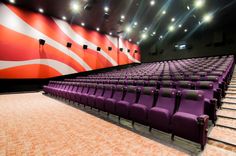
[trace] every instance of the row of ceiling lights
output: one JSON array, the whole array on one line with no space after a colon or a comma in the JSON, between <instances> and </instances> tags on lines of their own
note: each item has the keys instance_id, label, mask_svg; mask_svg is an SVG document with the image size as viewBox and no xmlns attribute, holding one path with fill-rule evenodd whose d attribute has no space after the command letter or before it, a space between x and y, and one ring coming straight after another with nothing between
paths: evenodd
<instances>
[{"instance_id":1,"label":"row of ceiling lights","mask_svg":"<svg viewBox=\"0 0 236 156\"><path fill-rule=\"evenodd\" d=\"M70 5L70 7L73 13L77 13L80 11L80 7L77 1L72 1ZM200 8L204 6L205 0L195 0L194 5L195 8ZM213 19L212 14L207 14L203 17L202 21L206 23L207 22L209 22ZM141 35L141 40L145 40L148 36L146 33L148 29L149 28L145 27L142 34ZM176 26L173 24L172 24L168 27L168 31L171 32L172 32L176 30ZM130 34L132 30L131 26L127 26L125 29L126 33ZM105 6L104 9L105 13L109 12L109 10L110 10L108 6ZM123 15L120 16L120 21L124 22L125 18L125 16ZM151 0L150 3L151 6L154 6L155 4L155 0ZM44 9L43 8L39 8L38 10L40 13L44 13ZM138 22L134 22L133 27L134 29L138 24ZM170 21L173 23L177 20L173 17ZM163 16L164 15L166 14L166 10L164 10L161 12ZM150 36L155 36L156 34L156 32L152 32ZM15 0L9 0L10 3L14 4L15 2ZM64 20L67 20L67 18L66 16L62 16L63 21ZM84 26L87 25L83 22L81 22L81 26ZM191 9L189 5L188 4L187 8L189 11ZM182 24L180 24L179 23L178 28L181 28L182 26ZM96 31L100 31L100 28L98 27L97 26ZM186 28L185 27L184 32L188 32L188 29ZM160 34L159 39L163 39L163 36L161 35ZM109 32L109 35L113 35L112 32ZM129 41L131 42L132 40L130 37ZM138 45L141 42L137 42ZM201 24L201 22L198 23Z\"/></svg>"}]
</instances>

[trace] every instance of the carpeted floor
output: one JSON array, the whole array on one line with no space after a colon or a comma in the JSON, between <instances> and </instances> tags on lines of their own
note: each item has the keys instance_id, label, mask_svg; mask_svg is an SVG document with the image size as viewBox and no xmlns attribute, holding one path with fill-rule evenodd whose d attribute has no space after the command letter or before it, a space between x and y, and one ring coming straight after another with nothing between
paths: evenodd
<instances>
[{"instance_id":1,"label":"carpeted floor","mask_svg":"<svg viewBox=\"0 0 236 156\"><path fill-rule=\"evenodd\" d=\"M59 155L66 156L75 155L88 156L92 155L100 156L109 155L116 156L121 156L125 155L130 156L138 155L142 156L161 155L163 156L168 155L189 155L190 153L186 150L172 146L163 144L138 134L127 129L102 119L80 110L67 105L64 103L54 99L43 95L40 93L25 93L23 94L18 94L0 95L0 155L14 156L15 155L24 155L28 156L33 155Z\"/></svg>"}]
</instances>

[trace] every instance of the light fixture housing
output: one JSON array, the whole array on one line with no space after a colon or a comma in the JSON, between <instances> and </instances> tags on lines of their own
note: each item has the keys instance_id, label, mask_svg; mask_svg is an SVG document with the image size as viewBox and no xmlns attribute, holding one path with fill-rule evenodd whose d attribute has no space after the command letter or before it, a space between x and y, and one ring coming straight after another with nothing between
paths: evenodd
<instances>
[{"instance_id":1,"label":"light fixture housing","mask_svg":"<svg viewBox=\"0 0 236 156\"><path fill-rule=\"evenodd\" d=\"M66 16L62 16L63 21L64 20L67 20Z\"/></svg>"},{"instance_id":2,"label":"light fixture housing","mask_svg":"<svg viewBox=\"0 0 236 156\"><path fill-rule=\"evenodd\" d=\"M76 1L72 1L70 5L70 7L73 13L78 13L80 9L80 6L78 2Z\"/></svg>"},{"instance_id":3,"label":"light fixture housing","mask_svg":"<svg viewBox=\"0 0 236 156\"><path fill-rule=\"evenodd\" d=\"M40 8L37 10L41 13L44 13L44 10L41 8Z\"/></svg>"},{"instance_id":4,"label":"light fixture housing","mask_svg":"<svg viewBox=\"0 0 236 156\"><path fill-rule=\"evenodd\" d=\"M97 27L96 30L99 31L100 31L100 28Z\"/></svg>"},{"instance_id":5,"label":"light fixture housing","mask_svg":"<svg viewBox=\"0 0 236 156\"><path fill-rule=\"evenodd\" d=\"M155 5L155 0L151 0L150 3L151 6Z\"/></svg>"},{"instance_id":6,"label":"light fixture housing","mask_svg":"<svg viewBox=\"0 0 236 156\"><path fill-rule=\"evenodd\" d=\"M15 4L15 0L9 0L10 3Z\"/></svg>"},{"instance_id":7,"label":"light fixture housing","mask_svg":"<svg viewBox=\"0 0 236 156\"><path fill-rule=\"evenodd\" d=\"M109 7L107 6L105 6L104 9L105 12L108 12L109 11Z\"/></svg>"}]
</instances>

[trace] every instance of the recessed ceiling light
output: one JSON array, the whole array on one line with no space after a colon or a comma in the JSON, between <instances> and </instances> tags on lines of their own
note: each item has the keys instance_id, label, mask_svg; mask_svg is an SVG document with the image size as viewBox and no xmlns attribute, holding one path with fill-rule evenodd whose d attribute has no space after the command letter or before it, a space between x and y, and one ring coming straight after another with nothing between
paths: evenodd
<instances>
[{"instance_id":1,"label":"recessed ceiling light","mask_svg":"<svg viewBox=\"0 0 236 156\"><path fill-rule=\"evenodd\" d=\"M108 12L109 11L109 7L105 6L104 9L105 12Z\"/></svg>"},{"instance_id":2,"label":"recessed ceiling light","mask_svg":"<svg viewBox=\"0 0 236 156\"><path fill-rule=\"evenodd\" d=\"M141 42L137 42L138 46L140 43Z\"/></svg>"},{"instance_id":3,"label":"recessed ceiling light","mask_svg":"<svg viewBox=\"0 0 236 156\"><path fill-rule=\"evenodd\" d=\"M80 24L83 26L85 26L85 23L83 22Z\"/></svg>"},{"instance_id":4,"label":"recessed ceiling light","mask_svg":"<svg viewBox=\"0 0 236 156\"><path fill-rule=\"evenodd\" d=\"M175 29L176 28L172 25L170 26L168 27L170 28L168 28L170 32L174 31Z\"/></svg>"},{"instance_id":5,"label":"recessed ceiling light","mask_svg":"<svg viewBox=\"0 0 236 156\"><path fill-rule=\"evenodd\" d=\"M44 10L41 8L40 8L37 10L41 13L44 13Z\"/></svg>"},{"instance_id":6,"label":"recessed ceiling light","mask_svg":"<svg viewBox=\"0 0 236 156\"><path fill-rule=\"evenodd\" d=\"M121 19L125 19L125 16L123 15L121 15Z\"/></svg>"},{"instance_id":7,"label":"recessed ceiling light","mask_svg":"<svg viewBox=\"0 0 236 156\"><path fill-rule=\"evenodd\" d=\"M151 6L155 5L155 1L153 0L151 0L150 3Z\"/></svg>"},{"instance_id":8,"label":"recessed ceiling light","mask_svg":"<svg viewBox=\"0 0 236 156\"><path fill-rule=\"evenodd\" d=\"M139 24L136 22L134 22L134 25L137 26Z\"/></svg>"},{"instance_id":9,"label":"recessed ceiling light","mask_svg":"<svg viewBox=\"0 0 236 156\"><path fill-rule=\"evenodd\" d=\"M174 22L175 20L175 18L173 18L172 17L171 22Z\"/></svg>"},{"instance_id":10,"label":"recessed ceiling light","mask_svg":"<svg viewBox=\"0 0 236 156\"><path fill-rule=\"evenodd\" d=\"M162 39L163 37L161 34L159 38Z\"/></svg>"},{"instance_id":11,"label":"recessed ceiling light","mask_svg":"<svg viewBox=\"0 0 236 156\"><path fill-rule=\"evenodd\" d=\"M184 32L187 32L188 30L189 29L184 29Z\"/></svg>"},{"instance_id":12,"label":"recessed ceiling light","mask_svg":"<svg viewBox=\"0 0 236 156\"><path fill-rule=\"evenodd\" d=\"M183 26L180 24L177 26L180 28Z\"/></svg>"},{"instance_id":13,"label":"recessed ceiling light","mask_svg":"<svg viewBox=\"0 0 236 156\"><path fill-rule=\"evenodd\" d=\"M190 6L187 6L187 9L190 10Z\"/></svg>"},{"instance_id":14,"label":"recessed ceiling light","mask_svg":"<svg viewBox=\"0 0 236 156\"><path fill-rule=\"evenodd\" d=\"M157 33L155 32L151 33L154 35Z\"/></svg>"},{"instance_id":15,"label":"recessed ceiling light","mask_svg":"<svg viewBox=\"0 0 236 156\"><path fill-rule=\"evenodd\" d=\"M73 13L75 13L79 12L80 8L79 3L75 1L72 1L70 5L70 7Z\"/></svg>"},{"instance_id":16,"label":"recessed ceiling light","mask_svg":"<svg viewBox=\"0 0 236 156\"><path fill-rule=\"evenodd\" d=\"M205 23L211 22L213 17L212 14L206 14L205 16L204 14L203 21L203 22L207 22Z\"/></svg>"},{"instance_id":17,"label":"recessed ceiling light","mask_svg":"<svg viewBox=\"0 0 236 156\"><path fill-rule=\"evenodd\" d=\"M109 35L112 35L112 32L110 32Z\"/></svg>"},{"instance_id":18,"label":"recessed ceiling light","mask_svg":"<svg viewBox=\"0 0 236 156\"><path fill-rule=\"evenodd\" d=\"M126 27L126 32L129 33L131 32L131 27L129 26Z\"/></svg>"},{"instance_id":19,"label":"recessed ceiling light","mask_svg":"<svg viewBox=\"0 0 236 156\"><path fill-rule=\"evenodd\" d=\"M15 4L15 0L9 0L10 3Z\"/></svg>"},{"instance_id":20,"label":"recessed ceiling light","mask_svg":"<svg viewBox=\"0 0 236 156\"><path fill-rule=\"evenodd\" d=\"M66 16L62 16L63 21L64 20L67 20Z\"/></svg>"},{"instance_id":21,"label":"recessed ceiling light","mask_svg":"<svg viewBox=\"0 0 236 156\"><path fill-rule=\"evenodd\" d=\"M146 27L143 29L146 31L149 29Z\"/></svg>"},{"instance_id":22,"label":"recessed ceiling light","mask_svg":"<svg viewBox=\"0 0 236 156\"><path fill-rule=\"evenodd\" d=\"M141 37L142 39L146 39L147 37L147 35L146 34L142 34Z\"/></svg>"},{"instance_id":23,"label":"recessed ceiling light","mask_svg":"<svg viewBox=\"0 0 236 156\"><path fill-rule=\"evenodd\" d=\"M195 0L194 5L197 9L198 8L204 7L203 6L205 2L205 0Z\"/></svg>"},{"instance_id":24,"label":"recessed ceiling light","mask_svg":"<svg viewBox=\"0 0 236 156\"><path fill-rule=\"evenodd\" d=\"M133 41L131 40L133 39L129 39L129 42Z\"/></svg>"},{"instance_id":25,"label":"recessed ceiling light","mask_svg":"<svg viewBox=\"0 0 236 156\"><path fill-rule=\"evenodd\" d=\"M166 13L165 9L163 12L162 10L162 14L165 15Z\"/></svg>"},{"instance_id":26,"label":"recessed ceiling light","mask_svg":"<svg viewBox=\"0 0 236 156\"><path fill-rule=\"evenodd\" d=\"M100 28L97 27L96 30L99 31L100 31Z\"/></svg>"}]
</instances>

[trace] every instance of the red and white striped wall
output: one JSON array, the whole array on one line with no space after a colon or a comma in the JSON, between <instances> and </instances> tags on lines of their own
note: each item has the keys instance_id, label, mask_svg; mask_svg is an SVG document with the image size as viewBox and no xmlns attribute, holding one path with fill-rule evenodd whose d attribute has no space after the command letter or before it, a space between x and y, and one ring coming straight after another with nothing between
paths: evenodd
<instances>
[{"instance_id":1,"label":"red and white striped wall","mask_svg":"<svg viewBox=\"0 0 236 156\"><path fill-rule=\"evenodd\" d=\"M96 31L89 30L77 25L70 25L66 22L58 19L48 17L38 13L35 13L23 10L11 5L0 3L0 78L47 78L70 74L75 73L97 69L121 65L128 64L135 62L140 62L140 53L139 46L130 42L96 32ZM43 46L39 46L38 39L44 39L47 43ZM72 43L72 48L67 48L65 44L68 42ZM87 50L82 49L84 44L89 46ZM97 52L97 47L101 47L101 51ZM124 48L123 52L119 52L119 48ZM108 47L112 47L112 51L108 51ZM139 53L133 53L136 49ZM126 52L130 48L130 53Z\"/></svg>"}]
</instances>

